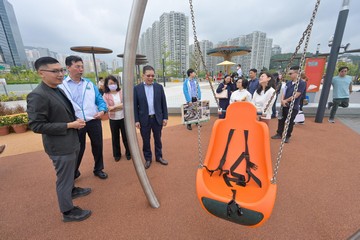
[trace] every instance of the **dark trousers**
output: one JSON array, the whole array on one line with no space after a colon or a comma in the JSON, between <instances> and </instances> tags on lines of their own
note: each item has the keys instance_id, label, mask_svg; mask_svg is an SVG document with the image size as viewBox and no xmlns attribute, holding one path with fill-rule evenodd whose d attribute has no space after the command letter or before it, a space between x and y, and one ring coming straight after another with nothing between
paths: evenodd
<instances>
[{"instance_id":1,"label":"dark trousers","mask_svg":"<svg viewBox=\"0 0 360 240\"><path fill-rule=\"evenodd\" d=\"M74 172L79 150L79 147L78 150L70 154L58 156L50 155L49 156L53 163L56 173L57 178L56 183L56 189L59 207L61 212L63 213L72 209L73 208L72 195L72 190L74 186Z\"/></svg>"},{"instance_id":2,"label":"dark trousers","mask_svg":"<svg viewBox=\"0 0 360 240\"><path fill-rule=\"evenodd\" d=\"M349 105L349 98L334 98L333 100L333 104L331 108L329 119L332 119L333 120L335 116L337 110L339 106L345 108L347 108Z\"/></svg>"},{"instance_id":3,"label":"dark trousers","mask_svg":"<svg viewBox=\"0 0 360 240\"><path fill-rule=\"evenodd\" d=\"M284 130L285 124L286 119L289 111L289 108L287 107L283 107L282 110L282 118L278 120L278 126L277 133L282 136ZM286 137L289 138L291 137L291 132L292 134L294 124L294 120L296 116L297 115L299 110L297 109L293 109L292 114L291 116L289 125Z\"/></svg>"},{"instance_id":4,"label":"dark trousers","mask_svg":"<svg viewBox=\"0 0 360 240\"><path fill-rule=\"evenodd\" d=\"M162 158L162 146L161 137L162 125L159 125L156 120L154 114L151 118L149 115L149 118L148 125L146 126L141 125L140 132L142 137L143 143L143 154L146 161L152 161L152 154L150 144L151 130L153 133L154 140L155 146L155 155L156 159Z\"/></svg>"},{"instance_id":5,"label":"dark trousers","mask_svg":"<svg viewBox=\"0 0 360 240\"><path fill-rule=\"evenodd\" d=\"M125 149L126 153L125 151L126 156L130 156L130 150L128 146L127 138L125 128L125 123L124 119L116 120L109 119L110 127L112 138L112 143L113 157L121 157L120 138L120 132L121 130L122 141L124 145Z\"/></svg>"},{"instance_id":6,"label":"dark trousers","mask_svg":"<svg viewBox=\"0 0 360 240\"><path fill-rule=\"evenodd\" d=\"M226 116L226 110L229 105L229 100L228 98L226 99L219 99L219 104L220 108L224 111L220 114L219 115L219 119L224 119Z\"/></svg>"},{"instance_id":7,"label":"dark trousers","mask_svg":"<svg viewBox=\"0 0 360 240\"><path fill-rule=\"evenodd\" d=\"M192 97L191 102L194 103L195 102L196 103L197 102L197 98L196 97ZM190 124L186 124L190 126L192 125Z\"/></svg>"},{"instance_id":8,"label":"dark trousers","mask_svg":"<svg viewBox=\"0 0 360 240\"><path fill-rule=\"evenodd\" d=\"M76 167L75 172L79 171L79 169L82 159L86 146L86 132L90 138L92 151L95 163L94 168L94 172L96 172L100 171L104 169L103 158L103 142L102 129L101 120L99 119L94 119L87 122L85 127L79 130L80 151Z\"/></svg>"}]
</instances>

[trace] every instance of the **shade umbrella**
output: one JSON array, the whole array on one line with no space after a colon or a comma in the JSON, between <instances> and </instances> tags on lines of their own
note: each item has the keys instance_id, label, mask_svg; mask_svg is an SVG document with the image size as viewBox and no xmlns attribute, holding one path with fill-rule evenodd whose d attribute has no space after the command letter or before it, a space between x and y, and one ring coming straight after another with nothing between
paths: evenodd
<instances>
[{"instance_id":1,"label":"shade umbrella","mask_svg":"<svg viewBox=\"0 0 360 240\"><path fill-rule=\"evenodd\" d=\"M216 64L219 66L225 66L234 65L237 63L232 62L225 60L227 61L224 61L220 63Z\"/></svg>"},{"instance_id":2,"label":"shade umbrella","mask_svg":"<svg viewBox=\"0 0 360 240\"><path fill-rule=\"evenodd\" d=\"M142 65L148 63L148 61L146 57L146 55L140 54L136 54L136 56L135 62L136 68L137 82L136 80L137 84L140 77L140 65ZM117 54L117 57L122 58L124 58L124 54Z\"/></svg>"},{"instance_id":3,"label":"shade umbrella","mask_svg":"<svg viewBox=\"0 0 360 240\"><path fill-rule=\"evenodd\" d=\"M95 53L98 54L106 54L114 52L110 49L105 48L101 47L89 46L75 46L77 47L72 47L70 48L72 51L84 53L91 53L93 57L94 66L96 79L96 82L98 82L98 76L96 63L95 58Z\"/></svg>"},{"instance_id":4,"label":"shade umbrella","mask_svg":"<svg viewBox=\"0 0 360 240\"><path fill-rule=\"evenodd\" d=\"M230 66L235 65L236 63L229 61L226 60L216 65L220 66L224 66L224 70L229 74Z\"/></svg>"}]
</instances>

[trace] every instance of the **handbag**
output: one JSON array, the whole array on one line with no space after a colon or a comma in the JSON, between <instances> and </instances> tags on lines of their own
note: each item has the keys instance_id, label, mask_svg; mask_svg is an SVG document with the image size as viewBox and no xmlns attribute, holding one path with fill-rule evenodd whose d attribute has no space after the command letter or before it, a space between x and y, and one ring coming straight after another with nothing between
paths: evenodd
<instances>
[{"instance_id":1,"label":"handbag","mask_svg":"<svg viewBox=\"0 0 360 240\"><path fill-rule=\"evenodd\" d=\"M221 99L227 99L228 97L228 92L226 88L225 90L224 90L220 93L215 93L216 98Z\"/></svg>"}]
</instances>

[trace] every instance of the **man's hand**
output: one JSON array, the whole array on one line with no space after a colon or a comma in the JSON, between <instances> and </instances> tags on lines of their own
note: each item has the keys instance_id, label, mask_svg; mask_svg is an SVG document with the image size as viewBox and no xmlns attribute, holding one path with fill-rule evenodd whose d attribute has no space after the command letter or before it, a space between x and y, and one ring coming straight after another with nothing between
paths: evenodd
<instances>
[{"instance_id":1,"label":"man's hand","mask_svg":"<svg viewBox=\"0 0 360 240\"><path fill-rule=\"evenodd\" d=\"M67 128L81 129L85 127L86 123L85 121L81 119L78 119L72 122L68 123L67 124Z\"/></svg>"},{"instance_id":2,"label":"man's hand","mask_svg":"<svg viewBox=\"0 0 360 240\"><path fill-rule=\"evenodd\" d=\"M289 102L285 99L286 100L281 100L281 105L285 107L287 107L288 103Z\"/></svg>"},{"instance_id":3,"label":"man's hand","mask_svg":"<svg viewBox=\"0 0 360 240\"><path fill-rule=\"evenodd\" d=\"M141 128L140 124L141 123L137 122L136 121L135 126L138 130L139 129Z\"/></svg>"},{"instance_id":4,"label":"man's hand","mask_svg":"<svg viewBox=\"0 0 360 240\"><path fill-rule=\"evenodd\" d=\"M96 114L94 116L95 119L101 119L102 115L103 117L105 113L104 111L101 111Z\"/></svg>"},{"instance_id":5,"label":"man's hand","mask_svg":"<svg viewBox=\"0 0 360 240\"><path fill-rule=\"evenodd\" d=\"M165 119L163 121L163 126L166 126L168 121L169 120Z\"/></svg>"}]
</instances>

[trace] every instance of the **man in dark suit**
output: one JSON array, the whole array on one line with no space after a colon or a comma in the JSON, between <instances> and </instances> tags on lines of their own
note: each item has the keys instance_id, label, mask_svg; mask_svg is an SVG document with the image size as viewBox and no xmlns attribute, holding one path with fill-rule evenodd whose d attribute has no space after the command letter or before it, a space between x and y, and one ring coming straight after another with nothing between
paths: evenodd
<instances>
[{"instance_id":1,"label":"man in dark suit","mask_svg":"<svg viewBox=\"0 0 360 240\"><path fill-rule=\"evenodd\" d=\"M163 87L159 84L154 82L155 72L153 67L148 65L143 67L143 75L142 73L143 82L134 87L134 105L135 125L140 131L143 142L143 154L146 161L145 164L145 169L149 168L152 162L152 154L150 146L150 139L151 131L153 132L155 147L155 157L156 161L163 165L167 165L168 163L162 156L162 148L161 135L162 127L167 125L168 115L166 99Z\"/></svg>"},{"instance_id":2,"label":"man in dark suit","mask_svg":"<svg viewBox=\"0 0 360 240\"><path fill-rule=\"evenodd\" d=\"M49 57L42 57L35 61L35 68L43 81L27 96L27 111L29 119L29 126L34 132L42 134L43 145L46 152L52 161L56 172L57 179L56 184L56 188L59 206L62 213L64 222L75 221L81 221L87 218L91 215L91 211L82 209L73 205L72 199L87 195L91 192L91 188L86 188L74 187L74 177L75 167L80 147L78 134L78 130L85 126L84 120L76 119L73 107L63 91L56 87L63 82L64 70L56 59Z\"/></svg>"}]
</instances>

